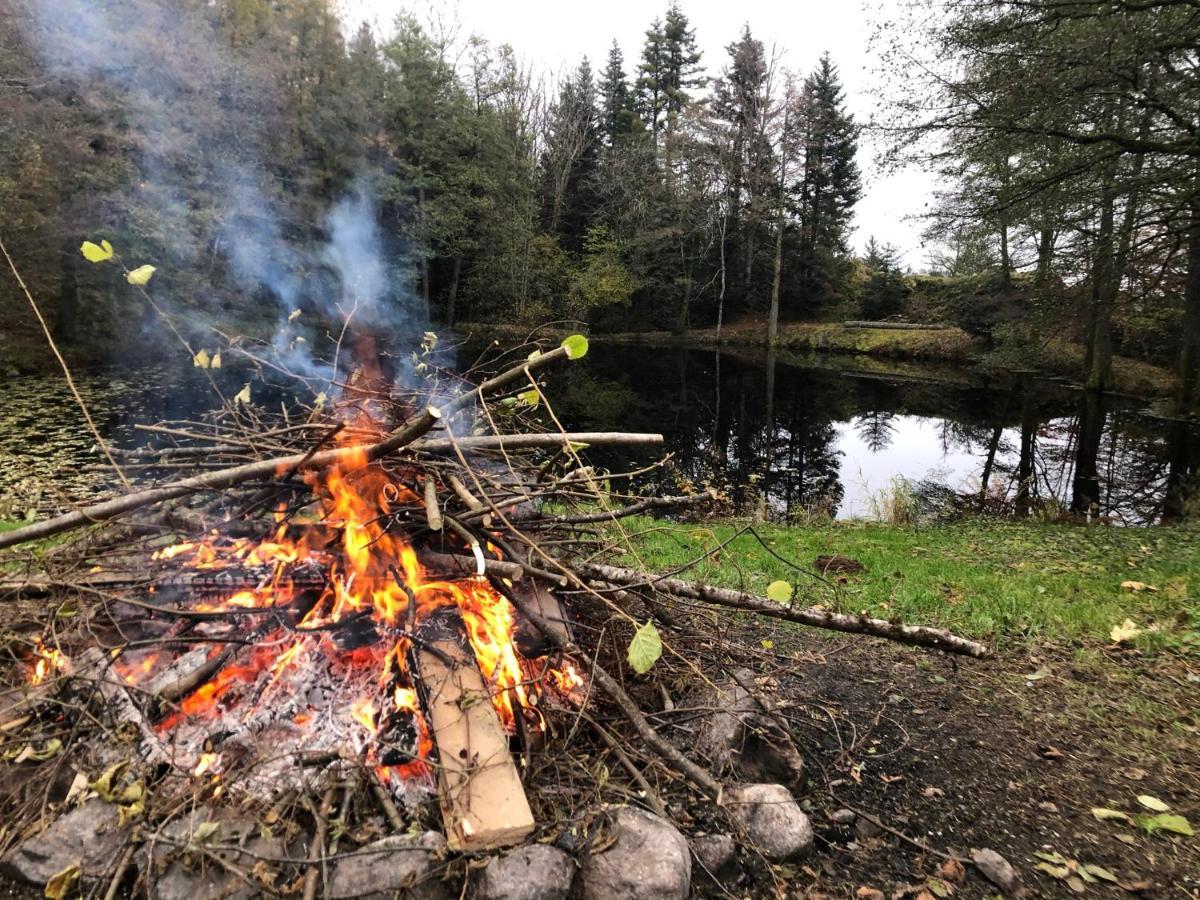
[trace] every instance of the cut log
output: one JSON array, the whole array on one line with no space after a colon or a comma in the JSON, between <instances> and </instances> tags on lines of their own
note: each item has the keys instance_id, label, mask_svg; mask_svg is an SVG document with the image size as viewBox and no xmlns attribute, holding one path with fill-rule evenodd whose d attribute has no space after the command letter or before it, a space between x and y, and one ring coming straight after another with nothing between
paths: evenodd
<instances>
[{"instance_id":1,"label":"cut log","mask_svg":"<svg viewBox=\"0 0 1200 900\"><path fill-rule=\"evenodd\" d=\"M426 712L438 755L438 779L439 799L449 848L459 851L481 850L521 843L532 831L535 824L518 772L509 749L508 737L491 702L489 692L471 652L452 639L440 639L416 653L417 665L424 688Z\"/></svg>"}]
</instances>

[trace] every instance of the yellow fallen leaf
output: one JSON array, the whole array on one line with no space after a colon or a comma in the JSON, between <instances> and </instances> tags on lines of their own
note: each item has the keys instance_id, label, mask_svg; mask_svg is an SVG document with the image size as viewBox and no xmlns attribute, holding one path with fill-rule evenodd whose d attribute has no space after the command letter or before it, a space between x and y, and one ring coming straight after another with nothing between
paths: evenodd
<instances>
[{"instance_id":1,"label":"yellow fallen leaf","mask_svg":"<svg viewBox=\"0 0 1200 900\"><path fill-rule=\"evenodd\" d=\"M44 888L44 896L53 900L61 900L71 894L79 881L81 874L80 865L72 864L66 868L54 874L47 882Z\"/></svg>"},{"instance_id":2,"label":"yellow fallen leaf","mask_svg":"<svg viewBox=\"0 0 1200 900\"><path fill-rule=\"evenodd\" d=\"M202 349L193 356L193 363L194 367L198 367L204 369L209 369L212 361L206 350Z\"/></svg>"},{"instance_id":3,"label":"yellow fallen leaf","mask_svg":"<svg viewBox=\"0 0 1200 900\"><path fill-rule=\"evenodd\" d=\"M1136 637L1142 633L1142 629L1131 620L1127 618L1122 624L1113 626L1110 633L1111 638L1114 643L1121 643L1129 641Z\"/></svg>"},{"instance_id":4,"label":"yellow fallen leaf","mask_svg":"<svg viewBox=\"0 0 1200 900\"><path fill-rule=\"evenodd\" d=\"M250 384L246 383L242 389L235 395L234 400L235 402L245 404L250 404L251 400Z\"/></svg>"},{"instance_id":5,"label":"yellow fallen leaf","mask_svg":"<svg viewBox=\"0 0 1200 900\"><path fill-rule=\"evenodd\" d=\"M1122 582L1120 586L1123 590L1127 590L1133 592L1149 592L1154 593L1158 592L1158 588L1139 581L1126 580Z\"/></svg>"},{"instance_id":6,"label":"yellow fallen leaf","mask_svg":"<svg viewBox=\"0 0 1200 900\"><path fill-rule=\"evenodd\" d=\"M221 355L219 350L212 355L211 362L211 368L216 369L221 368L222 364Z\"/></svg>"}]
</instances>

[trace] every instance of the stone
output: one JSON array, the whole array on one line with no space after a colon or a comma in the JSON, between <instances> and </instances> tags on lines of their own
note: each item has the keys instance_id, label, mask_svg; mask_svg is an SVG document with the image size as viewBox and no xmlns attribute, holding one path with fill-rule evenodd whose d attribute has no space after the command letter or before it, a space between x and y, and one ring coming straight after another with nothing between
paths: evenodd
<instances>
[{"instance_id":1,"label":"stone","mask_svg":"<svg viewBox=\"0 0 1200 900\"><path fill-rule=\"evenodd\" d=\"M788 789L778 784L747 784L732 786L726 790L724 804L730 817L742 828L749 843L768 860L778 862L800 858L811 852L814 842L814 833L808 817L801 809Z\"/></svg>"},{"instance_id":2,"label":"stone","mask_svg":"<svg viewBox=\"0 0 1200 900\"><path fill-rule=\"evenodd\" d=\"M390 898L397 895L412 900L444 900L450 896L448 889L440 879L438 864L445 849L445 838L438 832L428 831L418 837L407 835L393 835L370 844L335 863L330 875L328 898Z\"/></svg>"},{"instance_id":3,"label":"stone","mask_svg":"<svg viewBox=\"0 0 1200 900\"><path fill-rule=\"evenodd\" d=\"M494 858L484 869L475 894L476 900L567 900L576 872L576 866L571 856L558 848L543 844L523 845L505 856Z\"/></svg>"},{"instance_id":4,"label":"stone","mask_svg":"<svg viewBox=\"0 0 1200 900\"><path fill-rule=\"evenodd\" d=\"M260 867L260 858L287 858L289 850L280 838L262 836L257 821L226 810L201 806L163 825L162 835L173 843L155 842L153 857L153 900L248 900L262 895L262 887L238 875L235 870L250 873ZM201 841L221 844L223 848L215 852L231 869L207 855L183 854L175 844L185 845ZM143 844L135 858L140 869L147 872L151 865L149 846ZM215 823L217 830L208 837L197 831L210 829Z\"/></svg>"},{"instance_id":5,"label":"stone","mask_svg":"<svg viewBox=\"0 0 1200 900\"><path fill-rule=\"evenodd\" d=\"M734 775L738 779L749 782L776 782L800 790L806 780L803 759L790 737L775 719L742 684L753 682L754 674L748 669L741 669L696 700L694 704L714 710L706 718L699 732L696 749L709 761L710 767L717 775Z\"/></svg>"},{"instance_id":6,"label":"stone","mask_svg":"<svg viewBox=\"0 0 1200 900\"><path fill-rule=\"evenodd\" d=\"M880 836L883 832L881 828L873 822L865 818L857 818L854 824L854 832L857 839L861 841L865 841Z\"/></svg>"},{"instance_id":7,"label":"stone","mask_svg":"<svg viewBox=\"0 0 1200 900\"><path fill-rule=\"evenodd\" d=\"M737 844L729 834L708 834L694 836L691 841L691 849L699 868L698 878L720 885L731 883L737 880L739 874L737 860Z\"/></svg>"},{"instance_id":8,"label":"stone","mask_svg":"<svg viewBox=\"0 0 1200 900\"><path fill-rule=\"evenodd\" d=\"M850 809L842 808L830 813L829 817L830 821L836 825L843 827L853 825L857 817L856 813Z\"/></svg>"},{"instance_id":9,"label":"stone","mask_svg":"<svg viewBox=\"0 0 1200 900\"><path fill-rule=\"evenodd\" d=\"M1016 896L1020 891L1020 880L1018 874L1007 860L993 849L977 849L972 852L972 861L977 869L984 877L995 885L1005 896Z\"/></svg>"},{"instance_id":10,"label":"stone","mask_svg":"<svg viewBox=\"0 0 1200 900\"><path fill-rule=\"evenodd\" d=\"M0 859L0 876L42 886L54 875L72 865L79 865L83 880L100 879L115 863L125 838L124 832L118 825L118 814L115 806L100 799L94 799L62 815L42 831L24 841Z\"/></svg>"},{"instance_id":11,"label":"stone","mask_svg":"<svg viewBox=\"0 0 1200 900\"><path fill-rule=\"evenodd\" d=\"M613 812L612 823L615 840L613 844L602 851L587 857L581 867L581 897L586 900L686 900L690 895L692 860L687 841L675 827L664 819L639 808L621 807Z\"/></svg>"}]
</instances>

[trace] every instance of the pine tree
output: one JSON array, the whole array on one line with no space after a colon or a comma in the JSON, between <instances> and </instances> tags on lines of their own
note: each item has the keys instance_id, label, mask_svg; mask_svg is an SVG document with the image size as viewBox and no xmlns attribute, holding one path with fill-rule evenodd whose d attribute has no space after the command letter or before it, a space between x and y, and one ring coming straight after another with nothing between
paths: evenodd
<instances>
[{"instance_id":1,"label":"pine tree","mask_svg":"<svg viewBox=\"0 0 1200 900\"><path fill-rule=\"evenodd\" d=\"M656 18L647 31L636 86L637 92L636 108L657 146L660 134L665 130L670 130L690 99L690 91L704 82L698 78L700 56L694 32L689 26L688 19L675 2L667 10L665 20Z\"/></svg>"},{"instance_id":2,"label":"pine tree","mask_svg":"<svg viewBox=\"0 0 1200 900\"><path fill-rule=\"evenodd\" d=\"M775 180L775 166L768 132L771 118L770 87L771 70L762 42L754 38L746 25L739 40L727 47L730 60L721 77L715 81L711 109L721 134L719 142L724 151L725 178L732 235L736 250L731 254L741 262L741 289L743 303L750 295L754 264L759 235L772 204L771 190Z\"/></svg>"},{"instance_id":3,"label":"pine tree","mask_svg":"<svg viewBox=\"0 0 1200 900\"><path fill-rule=\"evenodd\" d=\"M602 126L606 145L610 148L616 147L629 135L635 133L640 123L635 112L633 98L624 69L624 58L619 46L614 39L610 49L606 66L601 76L599 87Z\"/></svg>"},{"instance_id":4,"label":"pine tree","mask_svg":"<svg viewBox=\"0 0 1200 900\"><path fill-rule=\"evenodd\" d=\"M559 236L567 249L581 250L586 231L598 203L595 193L601 132L600 115L596 105L596 94L590 63L585 57L574 74L564 81L557 101L551 111L545 150L541 163L545 181L545 218L548 231Z\"/></svg>"},{"instance_id":5,"label":"pine tree","mask_svg":"<svg viewBox=\"0 0 1200 900\"><path fill-rule=\"evenodd\" d=\"M826 52L804 85L808 135L804 149L803 174L799 187L799 204L802 234L801 249L801 288L807 303L818 303L840 293L844 287L846 275L842 262L846 253L851 213L862 193L860 173L856 160L858 128L845 108L845 100L836 67Z\"/></svg>"}]
</instances>

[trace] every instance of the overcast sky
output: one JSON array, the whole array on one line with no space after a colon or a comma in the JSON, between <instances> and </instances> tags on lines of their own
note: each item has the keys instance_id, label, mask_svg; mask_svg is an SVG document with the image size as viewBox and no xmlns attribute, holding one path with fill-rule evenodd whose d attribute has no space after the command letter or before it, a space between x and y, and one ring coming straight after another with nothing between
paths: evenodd
<instances>
[{"instance_id":1,"label":"overcast sky","mask_svg":"<svg viewBox=\"0 0 1200 900\"><path fill-rule=\"evenodd\" d=\"M576 3L559 0L447 0L443 3L419 4L402 0L339 0L350 24L365 19L385 31L400 11L408 8L424 20L432 9L457 22L465 32L473 32L497 44L507 43L536 69L557 73L574 68L585 54L597 70L603 67L611 41L615 38L624 52L627 73L635 69L647 26L665 11L668 1L622 0ZM745 0L717 2L710 0L681 0L681 6L694 28L707 74L718 74L728 59L725 49L747 22L756 38L785 52L784 64L803 75L811 70L821 53L828 50L840 70L850 109L860 123L867 123L877 102L872 87L879 79L869 47L872 23L889 15L899 0ZM910 171L886 177L876 169L871 141L865 138L858 154L865 180L865 195L856 208L853 245L860 249L870 234L901 249L906 264L917 269L923 265L919 222L904 220L907 215L921 213L929 199L932 180L922 172Z\"/></svg>"}]
</instances>

